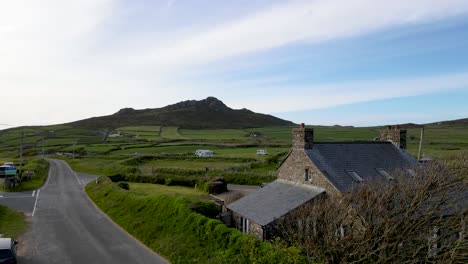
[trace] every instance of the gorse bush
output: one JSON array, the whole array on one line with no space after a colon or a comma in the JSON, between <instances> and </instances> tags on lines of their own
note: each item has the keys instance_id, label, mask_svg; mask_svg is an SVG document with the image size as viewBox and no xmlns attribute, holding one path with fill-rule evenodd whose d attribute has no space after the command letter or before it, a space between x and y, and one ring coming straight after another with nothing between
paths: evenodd
<instances>
[{"instance_id":1,"label":"gorse bush","mask_svg":"<svg viewBox=\"0 0 468 264\"><path fill-rule=\"evenodd\" d=\"M305 259L296 248L288 248L259 241L236 230L227 227L220 221L208 218L189 209L190 201L184 198L160 195L143 196L130 193L119 188L109 180L102 177L99 184L91 183L86 187L87 192L94 202L117 223L142 242L174 263L305 263ZM214 209L203 205L198 205L198 210L205 212L210 212Z\"/></svg>"}]
</instances>

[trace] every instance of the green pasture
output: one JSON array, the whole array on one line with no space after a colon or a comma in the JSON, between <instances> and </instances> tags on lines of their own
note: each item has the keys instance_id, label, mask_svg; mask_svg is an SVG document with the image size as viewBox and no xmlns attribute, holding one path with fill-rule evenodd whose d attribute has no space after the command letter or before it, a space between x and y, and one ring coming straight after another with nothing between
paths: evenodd
<instances>
[{"instance_id":1,"label":"green pasture","mask_svg":"<svg viewBox=\"0 0 468 264\"><path fill-rule=\"evenodd\" d=\"M191 160L179 160L161 159L163 160L158 160L146 163L141 166L143 174L151 174L151 169L156 168L171 168L182 169L199 170L203 170L207 167L211 169L218 169L216 170L231 168L229 167L245 165L245 163L212 160L208 161L200 160L195 161Z\"/></svg>"},{"instance_id":2,"label":"green pasture","mask_svg":"<svg viewBox=\"0 0 468 264\"><path fill-rule=\"evenodd\" d=\"M154 132L159 133L161 129L161 126L124 126L126 127L122 127L115 129L116 131L125 132Z\"/></svg>"},{"instance_id":3,"label":"green pasture","mask_svg":"<svg viewBox=\"0 0 468 264\"><path fill-rule=\"evenodd\" d=\"M198 149L207 149L215 151L215 157L237 157L252 158L262 161L269 157L255 155L257 149L266 149L270 155L275 155L281 152L288 152L291 141L291 127L272 127L237 129L181 129L171 126L137 126L121 127L114 130L122 132L122 137L110 138L103 143L105 129L92 129L76 128L66 125L56 125L43 127L29 127L4 130L0 130L0 156L10 159L18 157L21 131L25 132L24 143L25 155L38 155L38 150L43 148L50 151L72 151L74 142L76 142L75 150L107 155L118 160L129 158L136 152L142 155L192 155ZM468 128L463 125L453 125L447 126L432 125L426 126L424 138L423 155L438 158L468 150ZM345 127L335 126L331 127L319 126L312 126L314 130L314 140L318 142L357 141L370 141L379 136L379 127ZM409 128L407 136L408 151L414 155L418 153L420 132L420 128ZM251 133L256 133L257 137L248 136ZM185 164L189 167L198 166L193 164ZM102 159L102 156L93 156L93 158ZM175 164L167 164L171 169Z\"/></svg>"},{"instance_id":4,"label":"green pasture","mask_svg":"<svg viewBox=\"0 0 468 264\"><path fill-rule=\"evenodd\" d=\"M160 136L165 139L187 139L182 135L180 134L178 130L179 130L178 127L167 127L165 126L161 128L161 132Z\"/></svg>"},{"instance_id":5,"label":"green pasture","mask_svg":"<svg viewBox=\"0 0 468 264\"><path fill-rule=\"evenodd\" d=\"M234 139L243 140L247 140L249 139L247 131L236 129L212 129L198 130L180 129L179 132L183 137L194 139L213 140L230 140Z\"/></svg>"}]
</instances>

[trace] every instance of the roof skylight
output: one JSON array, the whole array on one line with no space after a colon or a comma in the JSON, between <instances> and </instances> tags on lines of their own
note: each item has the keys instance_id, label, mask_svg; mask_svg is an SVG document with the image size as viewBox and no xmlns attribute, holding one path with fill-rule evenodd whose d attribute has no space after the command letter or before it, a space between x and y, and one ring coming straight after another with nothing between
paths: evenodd
<instances>
[{"instance_id":1,"label":"roof skylight","mask_svg":"<svg viewBox=\"0 0 468 264\"><path fill-rule=\"evenodd\" d=\"M357 182L363 182L364 180L362 179L358 173L353 170L346 170L347 173Z\"/></svg>"},{"instance_id":2,"label":"roof skylight","mask_svg":"<svg viewBox=\"0 0 468 264\"><path fill-rule=\"evenodd\" d=\"M382 168L376 168L377 172L388 180L393 180L396 179Z\"/></svg>"}]
</instances>

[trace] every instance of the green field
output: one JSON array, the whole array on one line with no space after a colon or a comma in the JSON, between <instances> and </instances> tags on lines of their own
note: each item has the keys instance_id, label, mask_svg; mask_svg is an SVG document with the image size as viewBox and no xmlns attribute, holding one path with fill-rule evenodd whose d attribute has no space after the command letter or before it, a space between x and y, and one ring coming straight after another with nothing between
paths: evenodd
<instances>
[{"instance_id":1,"label":"green field","mask_svg":"<svg viewBox=\"0 0 468 264\"><path fill-rule=\"evenodd\" d=\"M40 155L43 148L50 157L57 152L68 153L75 152L77 158L73 160L64 156L54 156L67 159L75 170L103 175L113 175L132 170L143 176L163 175L169 178L169 173L185 175L198 175L208 167L213 178L217 174L232 179L239 178L241 173L255 175L257 181L262 181L275 175L276 166L285 156L291 146L291 127L272 127L237 129L187 129L170 126L131 126L112 129L99 129L77 128L65 125L43 127L30 127L4 130L0 131L0 160L19 160L19 147L21 133L24 132L24 154L27 159ZM423 155L434 158L441 158L468 150L468 125L462 123L458 125L448 124L434 124L425 126ZM312 126L314 130L314 141L319 142L358 141L370 141L379 136L379 127L340 127ZM420 128L408 128L408 151L416 156L419 146ZM208 149L214 151L214 159L196 158L194 152L198 149ZM126 161L140 156L161 157L156 160L129 165ZM120 132L122 136L105 139L104 134ZM256 155L257 149L266 149L270 155ZM249 161L239 161L239 159L249 159ZM252 182L250 178L242 182Z\"/></svg>"}]
</instances>

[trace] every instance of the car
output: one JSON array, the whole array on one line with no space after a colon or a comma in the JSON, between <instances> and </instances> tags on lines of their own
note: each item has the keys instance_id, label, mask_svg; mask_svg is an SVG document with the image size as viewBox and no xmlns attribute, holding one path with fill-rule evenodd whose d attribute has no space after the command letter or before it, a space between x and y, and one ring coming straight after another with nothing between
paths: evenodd
<instances>
[{"instance_id":1,"label":"car","mask_svg":"<svg viewBox=\"0 0 468 264\"><path fill-rule=\"evenodd\" d=\"M15 240L11 238L0 238L0 263L17 264L16 251L16 246L18 242Z\"/></svg>"}]
</instances>

